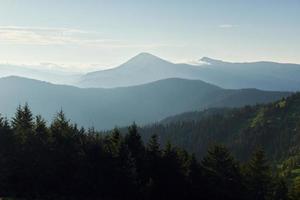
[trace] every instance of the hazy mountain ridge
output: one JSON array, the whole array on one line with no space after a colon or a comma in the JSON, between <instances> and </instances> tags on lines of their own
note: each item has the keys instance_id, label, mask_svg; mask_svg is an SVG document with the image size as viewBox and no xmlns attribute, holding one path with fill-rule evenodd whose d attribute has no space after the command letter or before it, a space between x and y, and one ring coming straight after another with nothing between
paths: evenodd
<instances>
[{"instance_id":1,"label":"hazy mountain ridge","mask_svg":"<svg viewBox=\"0 0 300 200\"><path fill-rule=\"evenodd\" d=\"M300 90L300 65L296 64L290 64L270 62L259 62L237 63L226 62L206 57L199 60L209 64L209 65L198 66L186 64L175 64L162 59L147 53L141 53L118 67L112 69L89 73L81 77L81 79L77 85L81 87L102 87L107 88L138 85L168 78L179 78L195 80L200 80L227 88L231 89L254 88L265 90L282 91L296 91Z\"/></svg>"},{"instance_id":2,"label":"hazy mountain ridge","mask_svg":"<svg viewBox=\"0 0 300 200\"><path fill-rule=\"evenodd\" d=\"M195 64L173 63L148 53L141 53L115 68L92 72L85 74L74 72L69 72L58 70L59 66L54 66L55 70L47 68L47 63L43 65L41 64L40 68L32 68L24 66L0 64L0 77L10 76L10 75L26 77L58 84L63 84L72 85L83 88L110 88L134 86L149 83L160 80L172 78L178 78L194 80L200 80L229 89L255 88L263 90L280 91L300 91L300 65L296 64L267 62L249 62L241 63L227 62L220 60L204 57L199 60L202 64Z\"/></svg>"},{"instance_id":3,"label":"hazy mountain ridge","mask_svg":"<svg viewBox=\"0 0 300 200\"><path fill-rule=\"evenodd\" d=\"M82 75L82 73L70 71L68 71L65 69L61 69L61 67L53 64L48 63L44 63L36 66L25 65L7 64L0 64L0 78L11 76L25 77L30 79L34 79L44 81L50 82L56 84L67 84L71 85L76 83Z\"/></svg>"},{"instance_id":4,"label":"hazy mountain ridge","mask_svg":"<svg viewBox=\"0 0 300 200\"><path fill-rule=\"evenodd\" d=\"M70 118L80 125L87 127L94 126L99 129L109 129L115 126L125 126L135 121L140 124L145 124L158 121L168 116L190 111L199 110L212 107L233 107L251 104L270 102L291 94L287 92L267 92L253 89L235 90L225 90L219 87L201 81L178 79L168 79L138 86L108 89L94 88L96 89L84 89L71 86L60 85L56 85L45 82L16 77L0 78L0 113L10 117L14 113L17 106L28 102L35 114L42 114L49 122L53 118L54 114L62 108Z\"/></svg>"},{"instance_id":5,"label":"hazy mountain ridge","mask_svg":"<svg viewBox=\"0 0 300 200\"><path fill-rule=\"evenodd\" d=\"M83 76L77 86L84 87L103 87L105 88L122 87L138 85L152 82L169 78L197 79L197 77L193 74L195 66L191 66L186 64L175 64L162 59L147 53L141 53L123 64L115 68L107 70L100 71L89 73Z\"/></svg>"}]
</instances>

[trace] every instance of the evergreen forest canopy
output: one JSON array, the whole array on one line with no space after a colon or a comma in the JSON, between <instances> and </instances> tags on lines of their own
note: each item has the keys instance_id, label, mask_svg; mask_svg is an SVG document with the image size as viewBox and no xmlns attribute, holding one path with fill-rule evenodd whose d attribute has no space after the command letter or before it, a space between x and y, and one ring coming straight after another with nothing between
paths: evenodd
<instances>
[{"instance_id":1,"label":"evergreen forest canopy","mask_svg":"<svg viewBox=\"0 0 300 200\"><path fill-rule=\"evenodd\" d=\"M27 105L18 108L14 117L10 120L0 117L0 193L2 197L28 199L162 199L220 199L229 200L237 199L266 200L270 199L279 200L289 199L296 200L300 198L300 179L289 182L281 171L271 165L262 149L257 148L246 162L240 162L235 159L227 148L221 145L212 146L198 161L194 155L189 153L183 149L175 146L168 142L161 146L159 142L160 138L154 134L144 143L135 124L131 125L124 135L116 128L107 134L103 134L91 129L78 128L76 124L71 124L66 118L63 112L59 112L49 127L41 116L34 117Z\"/></svg>"},{"instance_id":2,"label":"evergreen forest canopy","mask_svg":"<svg viewBox=\"0 0 300 200\"><path fill-rule=\"evenodd\" d=\"M240 160L248 159L258 145L263 147L271 160L277 161L281 161L290 156L296 155L300 153L300 92L272 103L261 105L251 106L247 106L240 108L224 108L220 109L216 108L211 109L201 112L191 112L167 118L160 123L146 126L140 129L141 135L146 141L154 133L160 135L160 140L163 145L169 141L185 149L190 152L195 153L198 158L202 158L206 152L208 147L214 143L220 143L226 145L234 154Z\"/></svg>"}]
</instances>

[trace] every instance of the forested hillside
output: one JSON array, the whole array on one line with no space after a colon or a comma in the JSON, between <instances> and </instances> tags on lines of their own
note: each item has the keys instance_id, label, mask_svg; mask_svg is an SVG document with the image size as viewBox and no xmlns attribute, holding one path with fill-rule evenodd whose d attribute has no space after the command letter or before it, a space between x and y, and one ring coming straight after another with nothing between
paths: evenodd
<instances>
[{"instance_id":1,"label":"forested hillside","mask_svg":"<svg viewBox=\"0 0 300 200\"><path fill-rule=\"evenodd\" d=\"M242 164L233 157L226 147L218 145L211 147L201 160L197 160L194 156L182 149L167 143L164 147L160 147L158 135L152 135L146 143L143 142L135 124L129 127L125 135L120 134L120 130L116 129L104 135L97 132L92 129L87 130L81 129L67 120L63 112L59 112L48 127L41 116L34 117L27 105L23 107L19 107L14 117L10 120L0 117L0 196L11 199L92 199L117 200L121 199L152 200L182 199L227 200L265 200L269 199L276 200L290 199L299 200L299 181L291 184L280 174L281 170L273 170L262 149L255 149L247 163ZM291 102L287 99L286 106Z\"/></svg>"},{"instance_id":2,"label":"forested hillside","mask_svg":"<svg viewBox=\"0 0 300 200\"><path fill-rule=\"evenodd\" d=\"M252 152L258 147L262 147L272 162L274 167L280 168L282 174L289 177L290 182L300 179L300 94L298 93L276 102L264 105L248 106L242 108L230 109L209 109L205 111L186 113L165 119L161 123L141 128L142 137L147 139L154 133L159 135L162 144L166 144L169 141L195 154L200 160L205 155L208 148L215 144L221 144L225 145L231 150L238 160L243 161L248 160L251 156Z\"/></svg>"},{"instance_id":3,"label":"forested hillside","mask_svg":"<svg viewBox=\"0 0 300 200\"><path fill-rule=\"evenodd\" d=\"M300 151L300 94L298 93L276 102L263 105L249 106L231 109L226 108L222 109L209 109L205 111L186 113L172 117L167 118L160 123L148 126L141 129L143 135L147 138L151 133L155 133L159 135L163 143L169 140L174 143L189 150L190 152L194 152L197 156L202 157L209 145L215 143L222 143L230 147L235 154L240 159L247 159L253 150L258 146L264 147L268 155L273 159L279 160L296 153Z\"/></svg>"},{"instance_id":4,"label":"forested hillside","mask_svg":"<svg viewBox=\"0 0 300 200\"><path fill-rule=\"evenodd\" d=\"M271 1L211 0L170 1L142 0L0 0L0 200L300 200L300 0Z\"/></svg>"}]
</instances>

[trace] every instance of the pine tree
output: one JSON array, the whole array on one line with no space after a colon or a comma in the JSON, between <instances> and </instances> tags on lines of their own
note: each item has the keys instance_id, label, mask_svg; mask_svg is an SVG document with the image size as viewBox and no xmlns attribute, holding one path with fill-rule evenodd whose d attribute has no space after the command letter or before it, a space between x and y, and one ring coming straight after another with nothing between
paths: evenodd
<instances>
[{"instance_id":1,"label":"pine tree","mask_svg":"<svg viewBox=\"0 0 300 200\"><path fill-rule=\"evenodd\" d=\"M123 139L119 130L120 129L114 128L111 134L109 139L110 141L110 149L111 153L115 156L118 156L119 155L120 147L121 149L121 144L123 141Z\"/></svg>"},{"instance_id":2,"label":"pine tree","mask_svg":"<svg viewBox=\"0 0 300 200\"><path fill-rule=\"evenodd\" d=\"M206 184L204 181L202 169L201 165L198 162L194 154L193 154L190 159L189 167L188 172L189 187L190 189L188 194L189 194L188 199L205 199L206 195L206 191L204 189L204 185Z\"/></svg>"},{"instance_id":3,"label":"pine tree","mask_svg":"<svg viewBox=\"0 0 300 200\"><path fill-rule=\"evenodd\" d=\"M50 138L47 137L49 137L49 133L46 122L42 117L43 116L38 115L37 117L36 115L36 118L34 126L35 135L39 137L42 140L46 140ZM44 142L46 141L42 141Z\"/></svg>"},{"instance_id":4,"label":"pine tree","mask_svg":"<svg viewBox=\"0 0 300 200\"><path fill-rule=\"evenodd\" d=\"M145 163L147 182L147 186L146 190L149 191L147 192L155 190L156 185L155 185L158 180L160 177L161 160L162 154L160 147L160 145L158 142L158 136L156 135L152 135L147 145L146 164Z\"/></svg>"},{"instance_id":5,"label":"pine tree","mask_svg":"<svg viewBox=\"0 0 300 200\"><path fill-rule=\"evenodd\" d=\"M8 122L7 118L2 117L1 113L0 116L0 128L2 131L6 130L10 130L10 129L9 120Z\"/></svg>"},{"instance_id":6,"label":"pine tree","mask_svg":"<svg viewBox=\"0 0 300 200\"><path fill-rule=\"evenodd\" d=\"M14 140L11 128L7 119L2 117L1 113L0 116L0 196L6 196L10 189L11 189L8 184L9 179L11 172L12 174L12 165L10 165L10 160L15 157L14 156L14 151L16 150L14 147Z\"/></svg>"},{"instance_id":7,"label":"pine tree","mask_svg":"<svg viewBox=\"0 0 300 200\"><path fill-rule=\"evenodd\" d=\"M140 134L138 133L137 126L134 122L128 129L128 133L125 138L125 141L128 146L128 147L131 152L133 157L138 158L141 156L143 156L143 154L145 150Z\"/></svg>"},{"instance_id":8,"label":"pine tree","mask_svg":"<svg viewBox=\"0 0 300 200\"><path fill-rule=\"evenodd\" d=\"M61 132L67 130L69 130L71 128L69 122L69 120L67 120L65 115L63 111L61 109L57 114L52 123L50 129L51 127L52 132Z\"/></svg>"},{"instance_id":9,"label":"pine tree","mask_svg":"<svg viewBox=\"0 0 300 200\"><path fill-rule=\"evenodd\" d=\"M289 200L289 191L287 186L285 182L282 178L279 178L279 180L277 180L275 184L274 193L272 199L275 200Z\"/></svg>"},{"instance_id":10,"label":"pine tree","mask_svg":"<svg viewBox=\"0 0 300 200\"><path fill-rule=\"evenodd\" d=\"M270 167L266 158L263 150L259 148L254 153L246 169L247 184L252 199L261 200L265 200L270 199L272 191L272 176Z\"/></svg>"},{"instance_id":11,"label":"pine tree","mask_svg":"<svg viewBox=\"0 0 300 200\"><path fill-rule=\"evenodd\" d=\"M160 145L158 141L158 137L155 133L154 135L152 135L148 143L147 148L148 153L149 153L155 156L160 156L161 152L160 147Z\"/></svg>"},{"instance_id":12,"label":"pine tree","mask_svg":"<svg viewBox=\"0 0 300 200\"><path fill-rule=\"evenodd\" d=\"M204 176L207 182L210 199L225 199L223 200L239 199L243 198L243 182L242 177L238 163L234 159L228 150L228 149L223 146L217 145L208 150L208 155L204 157L202 161L202 165Z\"/></svg>"},{"instance_id":13,"label":"pine tree","mask_svg":"<svg viewBox=\"0 0 300 200\"><path fill-rule=\"evenodd\" d=\"M118 146L120 145L122 138L120 131L118 128L114 128L111 134L111 139L114 144Z\"/></svg>"},{"instance_id":14,"label":"pine tree","mask_svg":"<svg viewBox=\"0 0 300 200\"><path fill-rule=\"evenodd\" d=\"M141 184L147 181L145 169L144 164L145 166L145 148L143 142L139 133L138 134L137 126L134 122L128 129L128 133L125 137L125 144L126 144L131 155L135 162L136 168L140 183Z\"/></svg>"},{"instance_id":15,"label":"pine tree","mask_svg":"<svg viewBox=\"0 0 300 200\"><path fill-rule=\"evenodd\" d=\"M293 181L292 183L290 195L290 199L295 200L300 200L300 177L296 177Z\"/></svg>"},{"instance_id":16,"label":"pine tree","mask_svg":"<svg viewBox=\"0 0 300 200\"><path fill-rule=\"evenodd\" d=\"M200 180L202 179L202 168L200 164L198 162L194 154L191 156L189 168L189 173L188 175L192 185L198 185Z\"/></svg>"},{"instance_id":17,"label":"pine tree","mask_svg":"<svg viewBox=\"0 0 300 200\"><path fill-rule=\"evenodd\" d=\"M140 188L138 177L136 164L127 146L123 141L120 145L119 156L119 164L116 169L117 169L117 173L114 175L118 175L117 176L115 180L118 182L119 188L119 192L118 197L122 199L122 198L127 199L134 199L136 198L139 191L139 186Z\"/></svg>"},{"instance_id":18,"label":"pine tree","mask_svg":"<svg viewBox=\"0 0 300 200\"><path fill-rule=\"evenodd\" d=\"M32 130L34 125L33 120L33 115L27 103L23 106L24 107L20 106L18 107L15 116L12 121L12 127L17 130L18 129L24 131Z\"/></svg>"},{"instance_id":19,"label":"pine tree","mask_svg":"<svg viewBox=\"0 0 300 200\"><path fill-rule=\"evenodd\" d=\"M50 126L50 133L53 138L55 143L58 144L60 143L65 145L60 146L66 148L67 151L70 151L71 146L73 146L71 140L73 140L77 139L76 136L77 133L78 135L78 130L76 125L73 125L69 122L71 121L67 119L63 111L61 110L62 111L58 112L56 116L52 122ZM70 145L70 146L66 146L66 145Z\"/></svg>"},{"instance_id":20,"label":"pine tree","mask_svg":"<svg viewBox=\"0 0 300 200\"><path fill-rule=\"evenodd\" d=\"M162 198L163 196L163 199L168 199L168 198L172 199L175 198L182 199L185 197L186 193L186 181L185 176L186 172L184 170L182 161L178 153L178 148L174 147L168 142L163 152L162 161L162 170L160 170L160 177L158 183L159 183L160 193Z\"/></svg>"}]
</instances>

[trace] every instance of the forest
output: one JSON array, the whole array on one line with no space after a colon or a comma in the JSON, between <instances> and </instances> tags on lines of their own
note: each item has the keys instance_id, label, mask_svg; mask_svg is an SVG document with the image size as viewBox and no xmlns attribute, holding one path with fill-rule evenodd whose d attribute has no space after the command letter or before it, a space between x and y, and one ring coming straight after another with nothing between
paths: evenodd
<instances>
[{"instance_id":1,"label":"forest","mask_svg":"<svg viewBox=\"0 0 300 200\"><path fill-rule=\"evenodd\" d=\"M298 200L300 196L300 178L292 182L288 180L282 171L274 166L268 159L263 148L258 145L247 160L241 161L235 158L227 147L220 144L216 144L209 147L207 152L200 158L179 147L167 142L160 146L160 137L154 133L145 141L139 133L139 129L134 122L124 134L117 128L104 134L93 129L86 130L70 122L61 110L49 125L42 117L33 115L28 105L18 107L15 115L12 119L0 118L0 196L9 199L106 199L112 200L131 199L163 199L184 199L235 200L239 199L260 200Z\"/></svg>"},{"instance_id":2,"label":"forest","mask_svg":"<svg viewBox=\"0 0 300 200\"><path fill-rule=\"evenodd\" d=\"M254 106L246 106L242 108L220 108L209 109L205 111L184 113L173 117L168 118L159 123L142 127L139 130L145 141L154 133L160 136L160 142L164 145L169 141L174 144L183 148L191 153L195 153L196 157L201 159L205 155L208 148L215 143L227 146L236 158L241 161L247 161L257 146L263 147L268 157L274 164L282 162L288 158L293 157L297 158L300 154L300 94L296 93L290 96L274 102L266 104L261 104ZM299 158L298 160L298 168L300 165Z\"/></svg>"}]
</instances>

